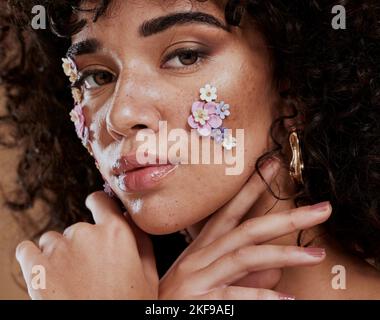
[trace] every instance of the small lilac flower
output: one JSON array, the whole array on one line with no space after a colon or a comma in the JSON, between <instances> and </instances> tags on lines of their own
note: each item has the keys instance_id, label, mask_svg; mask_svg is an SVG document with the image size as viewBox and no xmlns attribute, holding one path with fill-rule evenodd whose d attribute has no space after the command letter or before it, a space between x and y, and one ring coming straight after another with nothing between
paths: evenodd
<instances>
[{"instance_id":1,"label":"small lilac flower","mask_svg":"<svg viewBox=\"0 0 380 320\"><path fill-rule=\"evenodd\" d=\"M230 105L225 103L224 101L221 101L218 105L216 109L216 114L219 115L222 120L223 120L230 115Z\"/></svg>"},{"instance_id":2,"label":"small lilac flower","mask_svg":"<svg viewBox=\"0 0 380 320\"><path fill-rule=\"evenodd\" d=\"M217 144L222 144L224 139L224 134L225 128L216 128L218 129L213 129L211 135L213 139L214 139Z\"/></svg>"}]
</instances>

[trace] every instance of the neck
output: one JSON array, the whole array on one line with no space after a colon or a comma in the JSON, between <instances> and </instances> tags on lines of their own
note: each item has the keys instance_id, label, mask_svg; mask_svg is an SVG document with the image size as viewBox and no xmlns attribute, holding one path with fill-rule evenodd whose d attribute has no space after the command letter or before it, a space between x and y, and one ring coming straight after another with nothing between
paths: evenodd
<instances>
[{"instance_id":1,"label":"neck","mask_svg":"<svg viewBox=\"0 0 380 320\"><path fill-rule=\"evenodd\" d=\"M295 205L293 199L289 199L294 192L294 186L290 180L288 170L282 169L270 185L271 189L275 195L282 199L288 199L286 200L279 200L275 198L269 190L266 190L258 199L245 215L242 220L243 221L265 215L266 214L271 214L286 211L295 208ZM297 242L298 232L287 235L277 239L273 243L281 245L296 245ZM192 239L196 239L200 232L211 216L187 228L187 230L191 236Z\"/></svg>"}]
</instances>

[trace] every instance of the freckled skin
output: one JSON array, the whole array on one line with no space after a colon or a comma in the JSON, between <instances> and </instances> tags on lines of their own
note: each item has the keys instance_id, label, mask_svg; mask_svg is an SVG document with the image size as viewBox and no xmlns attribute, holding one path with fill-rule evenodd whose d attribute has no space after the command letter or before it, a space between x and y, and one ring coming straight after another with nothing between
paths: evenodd
<instances>
[{"instance_id":1,"label":"freckled skin","mask_svg":"<svg viewBox=\"0 0 380 320\"><path fill-rule=\"evenodd\" d=\"M79 56L75 61L81 71L93 64L116 74L118 80L84 96L86 121L93 134L91 145L102 174L110 183L117 195L128 209L132 199L141 198L143 202L141 210L131 217L142 230L154 234L165 234L174 232L199 222L214 212L234 196L253 172L256 159L270 148L269 128L277 112L279 98L278 93L272 86L272 71L270 67L270 54L261 35L245 21L242 29L233 28L231 34L217 28L198 24L178 26L147 38L139 37L138 28L142 22L174 11L197 10L211 14L224 22L224 13L212 0L202 3L183 1L177 1L172 6L164 7L160 1L116 2L109 14L113 18L101 17L95 24L90 22L85 29L73 37L73 43L95 37L102 43L104 50L99 54ZM125 154L137 149L138 145L135 138L137 132L136 125L143 125L156 131L159 119L168 121L168 129L179 128L190 130L187 124L193 102L199 100L199 89L208 83L218 88L218 101L224 101L231 105L231 114L224 122L224 127L245 130L245 165L243 173L237 176L225 176L225 165L182 165L155 189L140 195L127 194L120 191L115 180L111 175L111 167L121 153ZM175 49L198 46L195 41L210 50L210 57L197 66L185 71L177 69L165 69L160 66L161 57Z\"/></svg>"}]
</instances>

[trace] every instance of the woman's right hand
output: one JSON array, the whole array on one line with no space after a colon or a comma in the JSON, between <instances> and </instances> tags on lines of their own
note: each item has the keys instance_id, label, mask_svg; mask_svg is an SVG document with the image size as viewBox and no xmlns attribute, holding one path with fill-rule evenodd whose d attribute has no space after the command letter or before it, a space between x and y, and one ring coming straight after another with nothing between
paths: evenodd
<instances>
[{"instance_id":1,"label":"woman's right hand","mask_svg":"<svg viewBox=\"0 0 380 320\"><path fill-rule=\"evenodd\" d=\"M295 246L287 246L264 244L273 239L321 224L329 218L332 209L330 203L323 203L313 206L306 206L286 211L262 216L240 222L247 212L267 187L256 172L232 200L213 215L206 224L199 235L186 249L171 267L160 282L159 293L159 299L220 299L224 300L245 299L253 300L262 299L294 299L294 297L271 290L277 284L281 277L281 269L286 267L301 266L312 266L321 263L325 256L325 250L317 248L303 248ZM260 170L267 183L271 181L280 168L278 160L272 160L264 165ZM243 284L250 282L250 288Z\"/></svg>"}]
</instances>

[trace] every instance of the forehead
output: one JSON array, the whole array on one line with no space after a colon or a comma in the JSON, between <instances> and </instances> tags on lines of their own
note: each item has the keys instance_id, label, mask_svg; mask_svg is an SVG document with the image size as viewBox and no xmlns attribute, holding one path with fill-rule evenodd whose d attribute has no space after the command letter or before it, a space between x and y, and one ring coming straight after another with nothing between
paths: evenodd
<instances>
[{"instance_id":1,"label":"forehead","mask_svg":"<svg viewBox=\"0 0 380 320\"><path fill-rule=\"evenodd\" d=\"M139 27L144 22L162 16L178 12L197 12L195 11L204 12L212 15L224 22L224 12L225 0L214 1L212 0L111 0L105 13L101 15L97 21L93 22L94 12L86 12L87 9L92 9L99 5L100 1L92 0L86 0L80 7L85 10L79 13L79 18L87 21L86 26L77 34L72 37L73 42L83 40L90 36L103 38L116 37L116 35L123 33L138 36Z\"/></svg>"}]
</instances>

